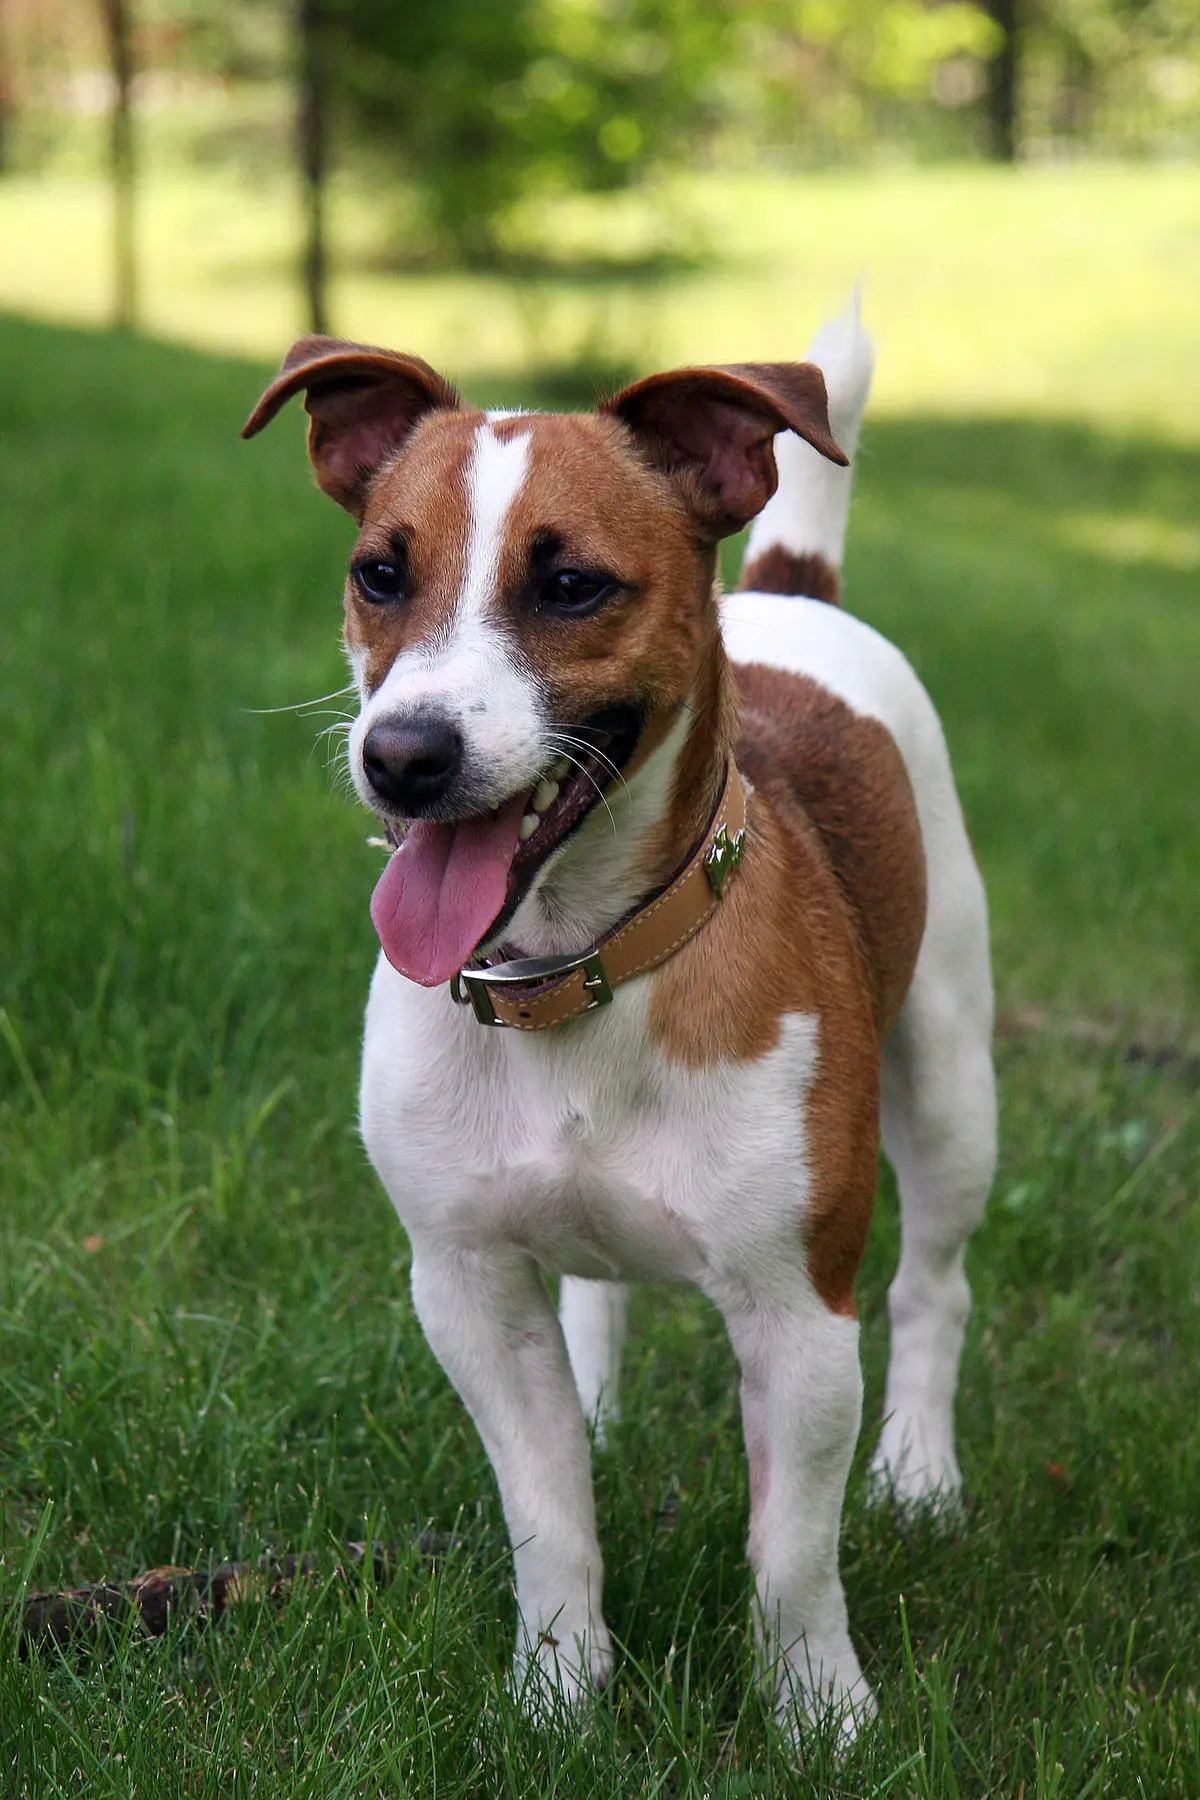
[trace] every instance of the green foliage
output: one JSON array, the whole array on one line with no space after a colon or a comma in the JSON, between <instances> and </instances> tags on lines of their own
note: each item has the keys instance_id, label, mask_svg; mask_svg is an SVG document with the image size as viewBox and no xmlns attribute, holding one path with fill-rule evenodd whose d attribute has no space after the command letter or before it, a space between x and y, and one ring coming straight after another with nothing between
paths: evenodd
<instances>
[{"instance_id":1,"label":"green foliage","mask_svg":"<svg viewBox=\"0 0 1200 1800\"><path fill-rule=\"evenodd\" d=\"M986 0L408 0L322 0L335 158L361 179L370 171L380 202L381 227L409 265L432 259L495 262L522 234L519 222L551 197L631 186L688 163L837 162L899 153L920 157L977 154L983 146L983 95L1001 37ZM1018 135L1025 153L1042 157L1063 143L1125 152L1194 154L1200 143L1200 10L1193 0L1022 0ZM252 170L292 165L295 138L286 121L284 91L297 65L294 0L138 0L135 10L137 62L153 79L143 86L140 125L149 160L224 157ZM5 36L10 166L94 164L102 152L103 52L94 0L18 0Z\"/></svg>"},{"instance_id":2,"label":"green foliage","mask_svg":"<svg viewBox=\"0 0 1200 1800\"><path fill-rule=\"evenodd\" d=\"M924 139L946 124L946 108L962 109L982 92L985 63L999 45L999 33L977 0L951 0L930 7L921 0L767 0L756 8L760 34L757 62L761 71L759 121L776 144L801 150L810 160L825 161L863 153L878 136ZM957 148L972 148L973 120L969 122Z\"/></svg>"},{"instance_id":3,"label":"green foliage","mask_svg":"<svg viewBox=\"0 0 1200 1800\"><path fill-rule=\"evenodd\" d=\"M143 66L218 77L223 81L271 79L288 63L287 43L293 10L290 0L240 0L236 5L229 0L136 0L135 17Z\"/></svg>"},{"instance_id":4,"label":"green foliage","mask_svg":"<svg viewBox=\"0 0 1200 1800\"><path fill-rule=\"evenodd\" d=\"M968 0L954 0L931 8L917 0L792 0L780 8L780 27L790 30L798 47L829 56L833 80L882 95L910 98L927 98L933 73L941 63L958 54L987 59L998 48L999 33L984 9Z\"/></svg>"},{"instance_id":5,"label":"green foliage","mask_svg":"<svg viewBox=\"0 0 1200 1800\"><path fill-rule=\"evenodd\" d=\"M419 0L399 10L390 0L361 0L339 8L330 1L341 95L359 134L386 166L401 172L420 198L419 228L434 245L486 262L496 253L505 212L519 199L569 191L594 192L630 184L670 157L682 158L721 118L720 74L740 38L737 5L706 0Z\"/></svg>"},{"instance_id":6,"label":"green foliage","mask_svg":"<svg viewBox=\"0 0 1200 1800\"><path fill-rule=\"evenodd\" d=\"M1194 151L1200 131L1200 11L1192 0L1031 0L1023 53L1027 64L1024 103L1026 137L1035 145L1061 140L1125 151Z\"/></svg>"}]
</instances>

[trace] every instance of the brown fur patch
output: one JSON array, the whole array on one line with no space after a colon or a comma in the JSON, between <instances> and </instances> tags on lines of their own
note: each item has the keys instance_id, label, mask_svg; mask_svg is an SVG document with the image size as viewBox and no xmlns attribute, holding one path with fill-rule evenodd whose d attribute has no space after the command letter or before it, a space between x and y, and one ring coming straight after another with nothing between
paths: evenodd
<instances>
[{"instance_id":1,"label":"brown fur patch","mask_svg":"<svg viewBox=\"0 0 1200 1800\"><path fill-rule=\"evenodd\" d=\"M784 1015L803 1014L818 1019L818 1072L804 1103L814 1183L804 1249L814 1288L831 1311L854 1314L853 1285L872 1213L876 1175L879 1047L864 964L852 916L817 835L782 780L768 794L757 789L750 799L745 856L720 909L704 930L655 974L649 1028L667 1055L693 1066L763 1057L778 1043Z\"/></svg>"},{"instance_id":2,"label":"brown fur patch","mask_svg":"<svg viewBox=\"0 0 1200 1800\"><path fill-rule=\"evenodd\" d=\"M840 573L824 557L816 553L795 553L776 543L744 564L738 582L739 590L812 598L833 605L840 604Z\"/></svg>"},{"instance_id":3,"label":"brown fur patch","mask_svg":"<svg viewBox=\"0 0 1200 1800\"><path fill-rule=\"evenodd\" d=\"M377 689L400 653L434 634L454 610L462 584L469 522L466 471L481 413L445 410L431 413L417 425L403 449L376 473L367 492L361 529L353 552L353 561L376 556L387 561L393 554L393 534L400 531L407 541L412 595L398 605L374 605L361 597L349 576L345 588L345 639L348 647L366 652L365 679L368 695Z\"/></svg>"},{"instance_id":4,"label":"brown fur patch","mask_svg":"<svg viewBox=\"0 0 1200 1800\"><path fill-rule=\"evenodd\" d=\"M910 779L893 737L879 721L859 714L816 680L756 664L734 668L743 708L738 764L758 786L783 777L819 833L830 864L854 916L867 965L876 1024L882 1039L894 1022L909 988L925 926L926 880L924 849Z\"/></svg>"},{"instance_id":5,"label":"brown fur patch","mask_svg":"<svg viewBox=\"0 0 1200 1800\"><path fill-rule=\"evenodd\" d=\"M816 1291L833 1311L853 1314L853 1284L872 1214L876 1177L880 1045L908 989L924 927L924 854L910 785L894 741L878 722L861 717L815 681L756 666L732 670L744 702L737 763L753 784L743 864L714 920L654 976L649 1028L668 1056L693 1065L761 1058L777 1044L785 1014L804 1014L818 1019L820 1060L805 1109L815 1188L806 1228L806 1259Z\"/></svg>"},{"instance_id":6,"label":"brown fur patch","mask_svg":"<svg viewBox=\"0 0 1200 1800\"><path fill-rule=\"evenodd\" d=\"M685 712L691 723L676 767L664 820L647 853L644 873L647 893L669 880L706 829L718 794L735 725L714 596L715 550L697 531L687 503L688 482L660 471L642 457L632 433L617 419L602 415L538 416L523 422L532 432L529 474L509 517L501 579L512 629L549 692L556 718L583 718L613 701L636 701L644 715L639 744L624 773L634 775ZM609 570L628 584L628 592L586 619L565 619L521 605L519 581L527 546L537 532L548 528L562 540L564 561Z\"/></svg>"},{"instance_id":7,"label":"brown fur patch","mask_svg":"<svg viewBox=\"0 0 1200 1800\"><path fill-rule=\"evenodd\" d=\"M660 742L684 703L713 608L705 602L711 586L712 552L698 542L673 480L646 466L633 452L626 429L615 420L587 415L547 416L504 422L530 432L529 472L507 518L499 584L504 620L546 689L556 718L577 720L618 701L637 701L646 720L631 774ZM557 560L564 566L607 572L625 584L625 590L589 616L571 617L537 605L525 586L531 545L543 533L551 533L562 545Z\"/></svg>"}]
</instances>

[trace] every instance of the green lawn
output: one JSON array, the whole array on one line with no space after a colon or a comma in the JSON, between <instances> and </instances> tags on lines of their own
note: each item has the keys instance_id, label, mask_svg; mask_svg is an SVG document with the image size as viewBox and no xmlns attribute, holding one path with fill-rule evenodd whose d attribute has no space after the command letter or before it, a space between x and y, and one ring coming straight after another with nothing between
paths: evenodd
<instances>
[{"instance_id":1,"label":"green lawn","mask_svg":"<svg viewBox=\"0 0 1200 1800\"><path fill-rule=\"evenodd\" d=\"M816 174L678 176L660 196L561 201L531 209L529 244L550 259L486 277L408 268L386 196L345 179L333 184L332 328L344 336L411 349L459 376L489 379L588 362L645 366L796 357L822 313L838 308L856 280L866 282L868 322L881 347L874 413L1068 416L1126 427L1130 421L1195 442L1200 403L1200 187L1194 166L1121 166L877 168ZM207 169L184 173L149 158L139 209L143 320L150 331L181 342L275 359L303 324L297 280L299 217L296 192L276 179L236 180ZM109 316L108 193L101 182L80 177L0 181L0 306L72 322L102 322ZM673 263L654 254L665 214L686 254Z\"/></svg>"},{"instance_id":2,"label":"green lawn","mask_svg":"<svg viewBox=\"0 0 1200 1800\"><path fill-rule=\"evenodd\" d=\"M11 319L0 327L0 571L4 769L0 789L0 1455L4 1477L0 1595L146 1568L336 1542L369 1533L407 1546L426 1525L456 1537L436 1568L413 1549L387 1584L298 1590L284 1611L249 1606L210 1632L114 1641L98 1658L18 1661L11 1618L0 1630L0 1792L21 1795L757 1796L1194 1797L1200 1790L1198 1223L1200 618L1195 603L1200 446L1177 430L1065 416L938 418L936 399L876 421L860 459L848 602L906 647L941 705L993 905L1000 1002L1049 1028L1001 1038L1004 1145L995 1198L970 1259L977 1303L963 1373L961 1429L970 1508L954 1528L904 1523L863 1503L866 1441L844 1521L844 1565L854 1634L881 1699L881 1722L839 1771L817 1736L799 1784L752 1695L747 1657L746 1499L731 1361L713 1316L691 1297L644 1293L629 1350L627 1417L596 1464L611 1624L623 1647L613 1688L581 1730L543 1739L510 1713L499 1682L513 1621L502 1522L486 1459L410 1315L404 1239L355 1138L356 1034L374 947L366 906L378 859L312 738L342 701L269 714L341 686L337 596L348 528L306 477L298 422L246 447L235 436L264 371L241 362ZM887 1178L861 1288L869 1420L878 1411L886 1340L882 1299L897 1237ZM1134 1039L1181 1050L1158 1065L1125 1052Z\"/></svg>"}]
</instances>

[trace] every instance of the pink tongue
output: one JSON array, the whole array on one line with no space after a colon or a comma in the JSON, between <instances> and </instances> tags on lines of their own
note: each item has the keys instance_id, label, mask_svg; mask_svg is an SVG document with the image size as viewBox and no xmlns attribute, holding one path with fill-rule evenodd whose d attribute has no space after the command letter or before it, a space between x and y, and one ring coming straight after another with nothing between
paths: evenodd
<instances>
[{"instance_id":1,"label":"pink tongue","mask_svg":"<svg viewBox=\"0 0 1200 1800\"><path fill-rule=\"evenodd\" d=\"M427 987L437 986L460 970L503 907L526 797L521 795L493 814L451 825L414 820L400 848L391 857L372 895L371 916L387 959L401 974Z\"/></svg>"}]
</instances>

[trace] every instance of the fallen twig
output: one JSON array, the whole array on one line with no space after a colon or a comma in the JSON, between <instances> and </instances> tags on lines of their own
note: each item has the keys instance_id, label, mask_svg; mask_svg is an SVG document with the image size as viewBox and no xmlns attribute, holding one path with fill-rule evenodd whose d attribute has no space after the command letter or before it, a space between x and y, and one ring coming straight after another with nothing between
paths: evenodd
<instances>
[{"instance_id":1,"label":"fallen twig","mask_svg":"<svg viewBox=\"0 0 1200 1800\"><path fill-rule=\"evenodd\" d=\"M105 1627L119 1631L128 1624L149 1636L165 1635L173 1616L187 1616L204 1625L221 1617L230 1607L261 1601L282 1602L297 1581L313 1583L330 1575L343 1578L370 1562L375 1581L388 1580L401 1554L397 1546L378 1543L351 1542L343 1546L341 1558L331 1569L313 1553L266 1554L250 1561L222 1564L206 1569L166 1566L148 1570L126 1581L27 1595L22 1604L18 1651L23 1658L36 1646L48 1643L78 1647L101 1637ZM422 1533L413 1544L419 1555L432 1562L446 1552L450 1540L437 1533Z\"/></svg>"}]
</instances>

